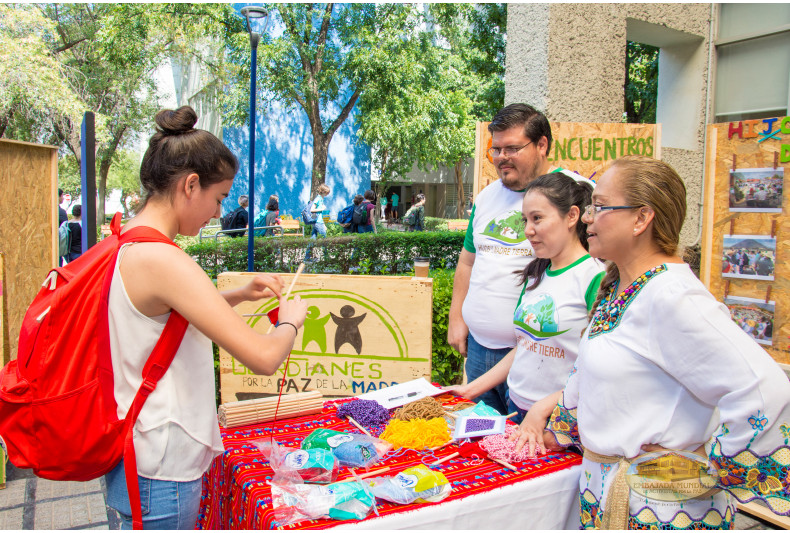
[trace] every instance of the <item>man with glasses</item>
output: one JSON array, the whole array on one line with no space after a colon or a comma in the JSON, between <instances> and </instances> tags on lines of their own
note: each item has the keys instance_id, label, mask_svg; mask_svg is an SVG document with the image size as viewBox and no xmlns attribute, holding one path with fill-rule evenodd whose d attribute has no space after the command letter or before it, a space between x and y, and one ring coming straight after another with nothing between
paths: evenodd
<instances>
[{"instance_id":1,"label":"man with glasses","mask_svg":"<svg viewBox=\"0 0 790 533\"><path fill-rule=\"evenodd\" d=\"M541 112L526 104L512 104L497 112L488 127L492 135L492 144L488 152L500 178L480 192L472 208L465 241L457 264L448 327L448 343L466 357L465 372L470 383L496 365L516 344L513 315L521 289L516 272L521 272L532 258L532 248L525 235L521 211L525 187L539 176L554 171L562 171L577 180L590 181L578 174L551 166L548 159L552 138L549 122ZM474 400L482 401L506 415L507 385L503 383Z\"/></svg>"}]
</instances>

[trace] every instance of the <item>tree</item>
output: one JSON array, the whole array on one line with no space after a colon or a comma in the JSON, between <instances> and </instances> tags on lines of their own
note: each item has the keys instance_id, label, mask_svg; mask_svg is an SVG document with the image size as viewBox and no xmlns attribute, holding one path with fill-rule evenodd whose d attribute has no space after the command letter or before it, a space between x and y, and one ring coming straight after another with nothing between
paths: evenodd
<instances>
[{"instance_id":1,"label":"tree","mask_svg":"<svg viewBox=\"0 0 790 533\"><path fill-rule=\"evenodd\" d=\"M139 200L139 195L141 190L140 175L140 159L137 153L127 150L118 150L115 154L113 164L109 172L107 186L109 190L121 190L121 203L123 207L124 214L124 218L128 218L129 214L129 207L135 208Z\"/></svg>"},{"instance_id":2,"label":"tree","mask_svg":"<svg viewBox=\"0 0 790 533\"><path fill-rule=\"evenodd\" d=\"M14 7L0 3L0 137L4 137L33 142L51 142L52 122L62 117L76 118L80 116L84 106L68 82L65 68L50 53L43 36L54 31L54 25L34 7L29 5L18 5Z\"/></svg>"},{"instance_id":3,"label":"tree","mask_svg":"<svg viewBox=\"0 0 790 533\"><path fill-rule=\"evenodd\" d=\"M629 123L655 123L656 119L658 79L658 66L659 48L644 44L628 41L626 52L626 75L624 89L625 99L625 120Z\"/></svg>"},{"instance_id":4,"label":"tree","mask_svg":"<svg viewBox=\"0 0 790 533\"><path fill-rule=\"evenodd\" d=\"M413 6L405 4L332 4L293 3L289 4L269 4L265 7L270 13L279 34L272 37L273 30L263 36L258 51L260 58L259 93L265 104L275 100L289 107L302 109L309 119L313 143L311 198L319 185L325 181L329 145L335 133L348 117L378 68L377 62L388 59L388 51L398 49L400 40L408 37L414 23ZM228 118L237 125L247 120L246 93L240 93ZM239 45L230 51L238 64L247 64L250 49ZM249 83L249 68L233 83L237 88Z\"/></svg>"}]
</instances>

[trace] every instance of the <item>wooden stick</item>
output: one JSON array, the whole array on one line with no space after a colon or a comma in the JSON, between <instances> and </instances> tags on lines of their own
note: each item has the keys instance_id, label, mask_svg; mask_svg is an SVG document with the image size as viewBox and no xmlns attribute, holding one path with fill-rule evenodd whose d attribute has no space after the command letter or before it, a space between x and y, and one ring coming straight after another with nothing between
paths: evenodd
<instances>
[{"instance_id":1,"label":"wooden stick","mask_svg":"<svg viewBox=\"0 0 790 533\"><path fill-rule=\"evenodd\" d=\"M514 412L509 414L504 418L508 419L512 418L518 415L518 412Z\"/></svg>"},{"instance_id":2,"label":"wooden stick","mask_svg":"<svg viewBox=\"0 0 790 533\"><path fill-rule=\"evenodd\" d=\"M344 478L337 481L347 481L353 479L363 479L371 477L389 471L391 467L385 467L372 471L368 472L362 475L358 475L353 468L349 468L350 473L351 471L352 476Z\"/></svg>"},{"instance_id":3,"label":"wooden stick","mask_svg":"<svg viewBox=\"0 0 790 533\"><path fill-rule=\"evenodd\" d=\"M272 396L268 397L224 403L220 406L227 409L269 403L276 403L277 399L277 396ZM310 391L284 395L281 402L290 401L296 399L302 399L319 398L323 396L321 392L317 390L313 391Z\"/></svg>"},{"instance_id":4,"label":"wooden stick","mask_svg":"<svg viewBox=\"0 0 790 533\"><path fill-rule=\"evenodd\" d=\"M439 465L443 463L460 455L460 452L455 452L431 464L431 466L434 466Z\"/></svg>"},{"instance_id":5,"label":"wooden stick","mask_svg":"<svg viewBox=\"0 0 790 533\"><path fill-rule=\"evenodd\" d=\"M451 440L441 445L435 447L429 448L431 451L435 451L440 449L454 442L455 441Z\"/></svg>"},{"instance_id":6,"label":"wooden stick","mask_svg":"<svg viewBox=\"0 0 790 533\"><path fill-rule=\"evenodd\" d=\"M294 277L293 277L289 286L285 293L282 295L286 298L290 293L297 279L302 272L305 266L304 263L300 263ZM266 333L267 334L271 333L274 326L273 322Z\"/></svg>"},{"instance_id":7,"label":"wooden stick","mask_svg":"<svg viewBox=\"0 0 790 533\"><path fill-rule=\"evenodd\" d=\"M453 413L448 411L449 412L445 412L445 416L448 416L454 419L457 419L458 417L459 416Z\"/></svg>"},{"instance_id":8,"label":"wooden stick","mask_svg":"<svg viewBox=\"0 0 790 533\"><path fill-rule=\"evenodd\" d=\"M347 415L346 416L347 421L362 431L368 436L372 436L369 432L354 419L351 416Z\"/></svg>"},{"instance_id":9,"label":"wooden stick","mask_svg":"<svg viewBox=\"0 0 790 533\"><path fill-rule=\"evenodd\" d=\"M494 457L488 456L489 459L513 471L517 471L517 468L513 465L502 460L493 458Z\"/></svg>"}]
</instances>

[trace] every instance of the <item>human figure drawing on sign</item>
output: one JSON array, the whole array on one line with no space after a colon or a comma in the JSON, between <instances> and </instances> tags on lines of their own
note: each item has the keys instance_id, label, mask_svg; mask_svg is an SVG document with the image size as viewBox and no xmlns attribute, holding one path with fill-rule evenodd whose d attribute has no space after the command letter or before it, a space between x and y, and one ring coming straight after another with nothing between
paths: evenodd
<instances>
[{"instance_id":1,"label":"human figure drawing on sign","mask_svg":"<svg viewBox=\"0 0 790 533\"><path fill-rule=\"evenodd\" d=\"M319 319L320 312L319 308L311 305L308 309L303 332L302 347L303 351L309 343L313 341L317 343L321 353L326 353L326 332L325 327L329 319L329 314Z\"/></svg>"},{"instance_id":2,"label":"human figure drawing on sign","mask_svg":"<svg viewBox=\"0 0 790 533\"><path fill-rule=\"evenodd\" d=\"M335 336L335 352L339 354L339 349L343 344L348 343L353 347L358 355L361 353L362 345L362 338L359 329L360 322L366 317L366 313L355 317L355 309L349 305L344 305L340 310L340 317L330 312L332 319L337 325Z\"/></svg>"}]
</instances>

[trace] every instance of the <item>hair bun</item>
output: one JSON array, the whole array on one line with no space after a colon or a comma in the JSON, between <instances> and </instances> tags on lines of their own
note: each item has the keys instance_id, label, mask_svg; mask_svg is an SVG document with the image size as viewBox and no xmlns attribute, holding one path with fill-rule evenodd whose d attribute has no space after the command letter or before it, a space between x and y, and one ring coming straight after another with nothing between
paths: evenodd
<instances>
[{"instance_id":1,"label":"hair bun","mask_svg":"<svg viewBox=\"0 0 790 533\"><path fill-rule=\"evenodd\" d=\"M196 112L189 106L183 106L175 110L162 110L157 113L155 120L158 130L167 135L178 135L192 131L198 119Z\"/></svg>"}]
</instances>

